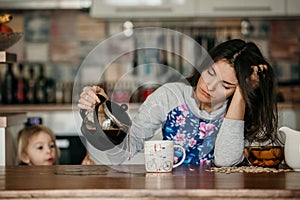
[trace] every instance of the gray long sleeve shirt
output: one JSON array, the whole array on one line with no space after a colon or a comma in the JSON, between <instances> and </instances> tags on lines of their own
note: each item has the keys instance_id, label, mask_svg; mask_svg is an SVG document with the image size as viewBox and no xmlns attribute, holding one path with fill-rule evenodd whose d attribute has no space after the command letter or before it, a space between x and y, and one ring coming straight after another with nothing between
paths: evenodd
<instances>
[{"instance_id":1,"label":"gray long sleeve shirt","mask_svg":"<svg viewBox=\"0 0 300 200\"><path fill-rule=\"evenodd\" d=\"M243 158L244 140L244 121L240 120L235 120L224 118L226 111L226 103L218 109L210 113L199 109L199 106L195 98L193 89L190 85L179 82L174 83L168 83L160 87L153 94L152 93L140 107L136 116L133 118L128 140L111 150L107 151L107 153L112 163L117 164L121 163L134 155L138 152L143 149L144 141L152 138L158 129L166 128L169 119L177 117L179 119L182 114L186 113L185 116L193 116L190 122L199 119L210 122L221 121L221 124L208 135L216 134L211 140L213 145L212 150L214 154L214 164L217 166L230 166L235 165L241 162ZM178 127L186 124L181 121L176 120L177 127L174 137L170 135L174 142L183 142L176 139L179 133L186 138L187 142L185 146L181 143L187 151L196 150L202 154L204 154L201 149L206 147L202 144L196 148L193 146L195 139L191 137L191 133L178 128ZM181 115L173 116L174 112L176 114L182 107L187 109L180 113ZM200 133L195 134L198 142ZM206 141L204 137L201 142L205 143ZM177 124L181 122L183 124Z\"/></svg>"}]
</instances>

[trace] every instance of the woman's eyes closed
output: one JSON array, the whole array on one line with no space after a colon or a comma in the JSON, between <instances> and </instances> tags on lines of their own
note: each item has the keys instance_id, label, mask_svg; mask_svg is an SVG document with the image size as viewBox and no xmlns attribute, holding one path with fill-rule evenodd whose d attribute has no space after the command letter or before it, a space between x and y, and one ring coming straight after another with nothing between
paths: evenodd
<instances>
[{"instance_id":1,"label":"woman's eyes closed","mask_svg":"<svg viewBox=\"0 0 300 200\"><path fill-rule=\"evenodd\" d=\"M231 84L227 82L223 82L222 85L226 90L232 89L237 87L236 86L235 84Z\"/></svg>"},{"instance_id":2,"label":"woman's eyes closed","mask_svg":"<svg viewBox=\"0 0 300 200\"><path fill-rule=\"evenodd\" d=\"M215 69L213 67L209 67L207 70L207 73L212 76L215 76L216 74Z\"/></svg>"},{"instance_id":3,"label":"woman's eyes closed","mask_svg":"<svg viewBox=\"0 0 300 200\"><path fill-rule=\"evenodd\" d=\"M215 67L210 67L207 69L207 73L211 76L216 76L216 72L214 68ZM231 89L232 87L232 85L230 85L226 82L222 82L222 86L226 89Z\"/></svg>"},{"instance_id":4,"label":"woman's eyes closed","mask_svg":"<svg viewBox=\"0 0 300 200\"><path fill-rule=\"evenodd\" d=\"M227 87L223 85L223 87L227 90L231 88L229 87Z\"/></svg>"}]
</instances>

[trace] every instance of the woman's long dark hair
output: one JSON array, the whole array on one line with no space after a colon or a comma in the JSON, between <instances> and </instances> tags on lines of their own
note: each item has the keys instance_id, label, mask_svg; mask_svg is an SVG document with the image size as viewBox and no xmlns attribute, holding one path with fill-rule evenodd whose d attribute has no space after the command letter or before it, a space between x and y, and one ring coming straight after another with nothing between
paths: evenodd
<instances>
[{"instance_id":1,"label":"woman's long dark hair","mask_svg":"<svg viewBox=\"0 0 300 200\"><path fill-rule=\"evenodd\" d=\"M236 74L246 105L244 120L245 121L244 136L250 143L255 142L263 143L270 140L274 143L278 142L277 134L278 122L278 118L276 98L276 87L273 69L263 56L259 49L254 43L245 41L238 39L233 39L220 44L209 51L210 59L214 62L224 59L235 68ZM249 81L250 77L253 72L253 66L258 66L261 65L267 65L267 70L259 70L258 74L259 76L259 86L255 90ZM195 69L191 76L187 77L186 80L195 88L201 75L199 70ZM228 98L228 107L229 107L232 97L232 96ZM207 65L209 58L206 58L207 62L203 64Z\"/></svg>"}]
</instances>

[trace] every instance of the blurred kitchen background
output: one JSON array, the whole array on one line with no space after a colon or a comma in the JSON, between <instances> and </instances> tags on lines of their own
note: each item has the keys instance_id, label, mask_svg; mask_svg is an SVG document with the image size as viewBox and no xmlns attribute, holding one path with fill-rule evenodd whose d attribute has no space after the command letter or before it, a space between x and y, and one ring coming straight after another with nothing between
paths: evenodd
<instances>
[{"instance_id":1,"label":"blurred kitchen background","mask_svg":"<svg viewBox=\"0 0 300 200\"><path fill-rule=\"evenodd\" d=\"M14 62L0 62L1 95L0 102L0 113L12 113L25 112L29 121L37 121L50 127L58 137L63 154L61 163L72 164L77 164L84 155L84 150L79 139L72 111L72 96L74 80L81 64L89 53L101 42L127 29L145 27L162 27L178 31L189 36L198 42L207 50L219 43L234 38L240 38L257 43L274 68L277 76L279 89L278 94L280 117L280 125L285 125L300 130L300 4L299 0L143 0L0 0L0 14L9 13L14 17L7 25L15 31L24 33L21 40L4 51L18 55ZM3 94L8 89L4 87L5 75L10 67L17 81L22 77L34 84L42 81L40 88L42 95L38 95L34 98L23 98L13 88L14 98L9 100ZM99 83L109 91L115 82L124 72L128 66L134 66L144 64L141 51L137 51L127 59L122 60L110 68L108 75ZM136 90L134 94L130 93L130 114L134 113L142 101L156 88L152 85L145 85ZM188 74L190 68L177 57L166 54L156 60L161 63L172 67L183 74ZM133 82L129 81L124 87L123 93L116 96L114 100L121 102L126 90L131 88ZM170 38L169 44L179 49L183 44L175 38ZM89 78L83 79L83 85L94 84L89 82ZM22 95L28 97L28 93L35 93L29 89ZM141 73L134 73L133 79L140 77ZM146 73L146 76L151 76L151 70Z\"/></svg>"}]
</instances>

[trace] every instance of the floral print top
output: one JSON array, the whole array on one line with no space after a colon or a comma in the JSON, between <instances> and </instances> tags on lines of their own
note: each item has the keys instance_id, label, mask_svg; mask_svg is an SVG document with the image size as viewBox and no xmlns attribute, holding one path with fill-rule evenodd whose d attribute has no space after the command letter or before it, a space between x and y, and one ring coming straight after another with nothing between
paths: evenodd
<instances>
[{"instance_id":1,"label":"floral print top","mask_svg":"<svg viewBox=\"0 0 300 200\"><path fill-rule=\"evenodd\" d=\"M202 164L211 165L214 159L214 146L217 134L220 127L225 116L214 120L208 120L199 118L193 114L189 108L185 105L181 105L170 111L167 115L166 120L162 128L163 136L163 140L173 140L175 145L176 144L183 146L186 150L186 157L184 163L187 164ZM175 162L179 161L182 156L182 152L175 149L174 154L175 152Z\"/></svg>"}]
</instances>

